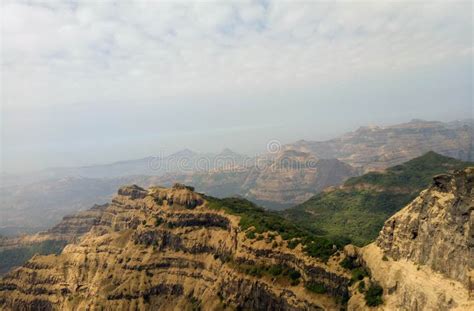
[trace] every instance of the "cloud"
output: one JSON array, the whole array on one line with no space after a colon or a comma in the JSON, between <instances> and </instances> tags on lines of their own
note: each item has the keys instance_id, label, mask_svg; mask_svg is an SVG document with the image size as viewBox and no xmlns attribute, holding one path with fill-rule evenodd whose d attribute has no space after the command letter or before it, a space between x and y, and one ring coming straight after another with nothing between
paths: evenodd
<instances>
[{"instance_id":1,"label":"cloud","mask_svg":"<svg viewBox=\"0 0 474 311\"><path fill-rule=\"evenodd\" d=\"M86 164L146 156L166 145L179 149L185 146L202 150L218 150L228 146L237 150L256 150L270 139L285 141L326 137L368 122L398 122L413 118L453 118L466 116L472 108L472 2L466 1L217 1L212 3L199 1L75 1L2 0L0 4L1 30L1 146L0 170L21 170L49 166Z\"/></svg>"},{"instance_id":2,"label":"cloud","mask_svg":"<svg viewBox=\"0 0 474 311\"><path fill-rule=\"evenodd\" d=\"M63 2L35 1L2 1L3 38L2 49L2 65L5 106L29 106L94 102L105 104L117 101L151 102L163 96L178 96L182 94L209 94L229 91L312 87L324 81L355 77L361 72L381 74L472 55L472 19L470 2L339 2L297 2L277 1L263 2L245 1L206 3L200 2L171 2L133 1L128 2L96 1Z\"/></svg>"}]
</instances>

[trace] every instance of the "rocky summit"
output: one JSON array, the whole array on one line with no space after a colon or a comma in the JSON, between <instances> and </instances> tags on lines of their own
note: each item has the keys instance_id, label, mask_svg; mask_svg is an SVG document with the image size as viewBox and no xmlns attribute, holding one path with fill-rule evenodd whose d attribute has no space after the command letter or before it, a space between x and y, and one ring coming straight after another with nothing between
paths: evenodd
<instances>
[{"instance_id":1,"label":"rocky summit","mask_svg":"<svg viewBox=\"0 0 474 311\"><path fill-rule=\"evenodd\" d=\"M21 267L10 272L0 281L0 305L7 310L83 310L87 309L150 310L229 310L236 309L259 310L332 310L341 308L349 296L350 275L344 269L335 263L336 258L326 261L309 256L303 249L302 244L292 245L276 232L259 232L255 226L244 229L241 217L228 213L213 200L195 192L193 188L178 184L171 188L152 187L146 190L137 186L122 187L94 226L78 242L67 245L60 255L36 256ZM324 289L317 291L309 290L316 285Z\"/></svg>"}]
</instances>

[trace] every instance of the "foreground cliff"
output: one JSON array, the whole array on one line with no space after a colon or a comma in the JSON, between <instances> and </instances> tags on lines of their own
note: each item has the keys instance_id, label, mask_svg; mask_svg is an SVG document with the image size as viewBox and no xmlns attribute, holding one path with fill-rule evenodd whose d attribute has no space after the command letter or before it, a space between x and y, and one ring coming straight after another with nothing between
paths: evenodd
<instances>
[{"instance_id":1,"label":"foreground cliff","mask_svg":"<svg viewBox=\"0 0 474 311\"><path fill-rule=\"evenodd\" d=\"M240 213L248 207L241 201L221 201L203 196L182 185L177 185L171 189L153 187L147 190L135 186L123 187L105 210L97 223L75 244L68 244L60 255L36 256L23 266L7 274L0 282L0 306L7 310L81 310L89 308L157 310L155 309L195 310L201 308L205 310L249 309L254 310L338 310L348 298L349 277L347 272L337 264L339 258L334 256L327 263L308 254L330 255L335 252L332 246L311 241L306 236L304 241L298 239L298 229L282 230L279 218L266 214L257 220ZM265 230L270 226L275 226L275 231ZM255 214L264 211L254 209Z\"/></svg>"},{"instance_id":2,"label":"foreground cliff","mask_svg":"<svg viewBox=\"0 0 474 311\"><path fill-rule=\"evenodd\" d=\"M371 277L360 282L377 283L383 288L383 296L374 304L383 303L378 307L383 310L474 310L473 265L473 226L474 195L473 191L474 179L474 167L452 173L436 176L431 187L423 192L413 201L403 209L387 220L376 242L358 250L348 253L358 260L370 273ZM360 293L355 292L349 303L349 310L362 310L366 308Z\"/></svg>"}]
</instances>

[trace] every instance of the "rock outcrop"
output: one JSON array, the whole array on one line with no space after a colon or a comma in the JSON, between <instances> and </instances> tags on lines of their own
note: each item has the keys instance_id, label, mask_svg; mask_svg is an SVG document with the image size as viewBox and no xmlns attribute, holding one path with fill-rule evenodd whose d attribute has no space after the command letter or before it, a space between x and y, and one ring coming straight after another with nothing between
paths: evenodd
<instances>
[{"instance_id":1,"label":"rock outcrop","mask_svg":"<svg viewBox=\"0 0 474 311\"><path fill-rule=\"evenodd\" d=\"M418 264L426 265L450 278L460 281L467 286L469 282L468 271L474 267L474 257L472 257L474 233L472 227L474 220L474 202L473 198L474 167L452 174L439 175L434 178L433 187L421 193L419 197L401 211L387 220L376 242L386 255L396 260L406 259Z\"/></svg>"},{"instance_id":2,"label":"rock outcrop","mask_svg":"<svg viewBox=\"0 0 474 311\"><path fill-rule=\"evenodd\" d=\"M453 173L435 176L431 187L424 191L410 204L387 220L376 242L356 251L358 259L371 273L371 281L376 282L384 288L383 299L385 303L378 308L382 310L474 310L473 249L473 233L472 229L474 204L473 186L474 182L474 166ZM355 290L349 302L349 310L362 310L366 308L363 300Z\"/></svg>"},{"instance_id":3,"label":"rock outcrop","mask_svg":"<svg viewBox=\"0 0 474 311\"><path fill-rule=\"evenodd\" d=\"M36 256L21 267L10 272L0 282L0 309L5 310L83 310L87 309L152 310L229 310L233 309L250 310L338 310L348 297L349 275L332 259L327 263L307 255L303 250L301 244L291 249L276 233L264 232L259 239L249 237L239 224L241 218L211 206L207 198L182 185L176 185L171 189L152 187L148 190L135 186L122 187L96 223L77 243L67 245L60 255ZM324 288L324 293L315 293L307 289L309 284L318 284Z\"/></svg>"}]
</instances>

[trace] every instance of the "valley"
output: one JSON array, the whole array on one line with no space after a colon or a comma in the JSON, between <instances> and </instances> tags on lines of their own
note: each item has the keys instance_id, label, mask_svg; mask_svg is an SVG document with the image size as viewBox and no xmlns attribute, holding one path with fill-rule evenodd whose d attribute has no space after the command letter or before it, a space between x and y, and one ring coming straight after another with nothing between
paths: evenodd
<instances>
[{"instance_id":1,"label":"valley","mask_svg":"<svg viewBox=\"0 0 474 311\"><path fill-rule=\"evenodd\" d=\"M345 240L331 240L285 219L277 213L267 211L242 198L217 199L195 192L193 188L177 183L172 188L151 187L147 190L136 185L121 187L109 204L92 209L90 213L67 218L44 236L69 238L69 243L59 255L35 256L19 268L13 270L0 279L0 304L5 308L42 309L46 310L79 309L92 305L98 308L116 308L165 309L171 303L181 309L227 310L232 309L333 310L337 309L364 310L375 305L381 310L391 310L409 306L415 311L421 306L439 310L468 310L474 306L469 298L473 264L469 260L474 177L473 167L435 176L429 186L404 208L387 220L376 241L362 248L347 244Z\"/></svg>"},{"instance_id":2,"label":"valley","mask_svg":"<svg viewBox=\"0 0 474 311\"><path fill-rule=\"evenodd\" d=\"M361 175L365 172L378 171L397 165L432 151L442 155L466 161L472 160L473 128L472 120L445 123L416 120L407 123L384 127L365 127L337 138L323 142L300 141L296 143L285 145L275 153L268 152L251 158L228 149L216 154L199 154L188 149L166 156L152 157L103 165L63 169L52 169L21 176L3 176L0 191L2 199L0 206L0 235L13 236L24 233L35 233L55 225L62 217L88 208L95 204L103 204L109 201L118 187L125 184L137 184L146 187L153 185L171 186L176 182L192 185L199 191L216 197L241 196L269 209L280 210L303 203L329 187L342 185L348 178Z\"/></svg>"}]
</instances>

